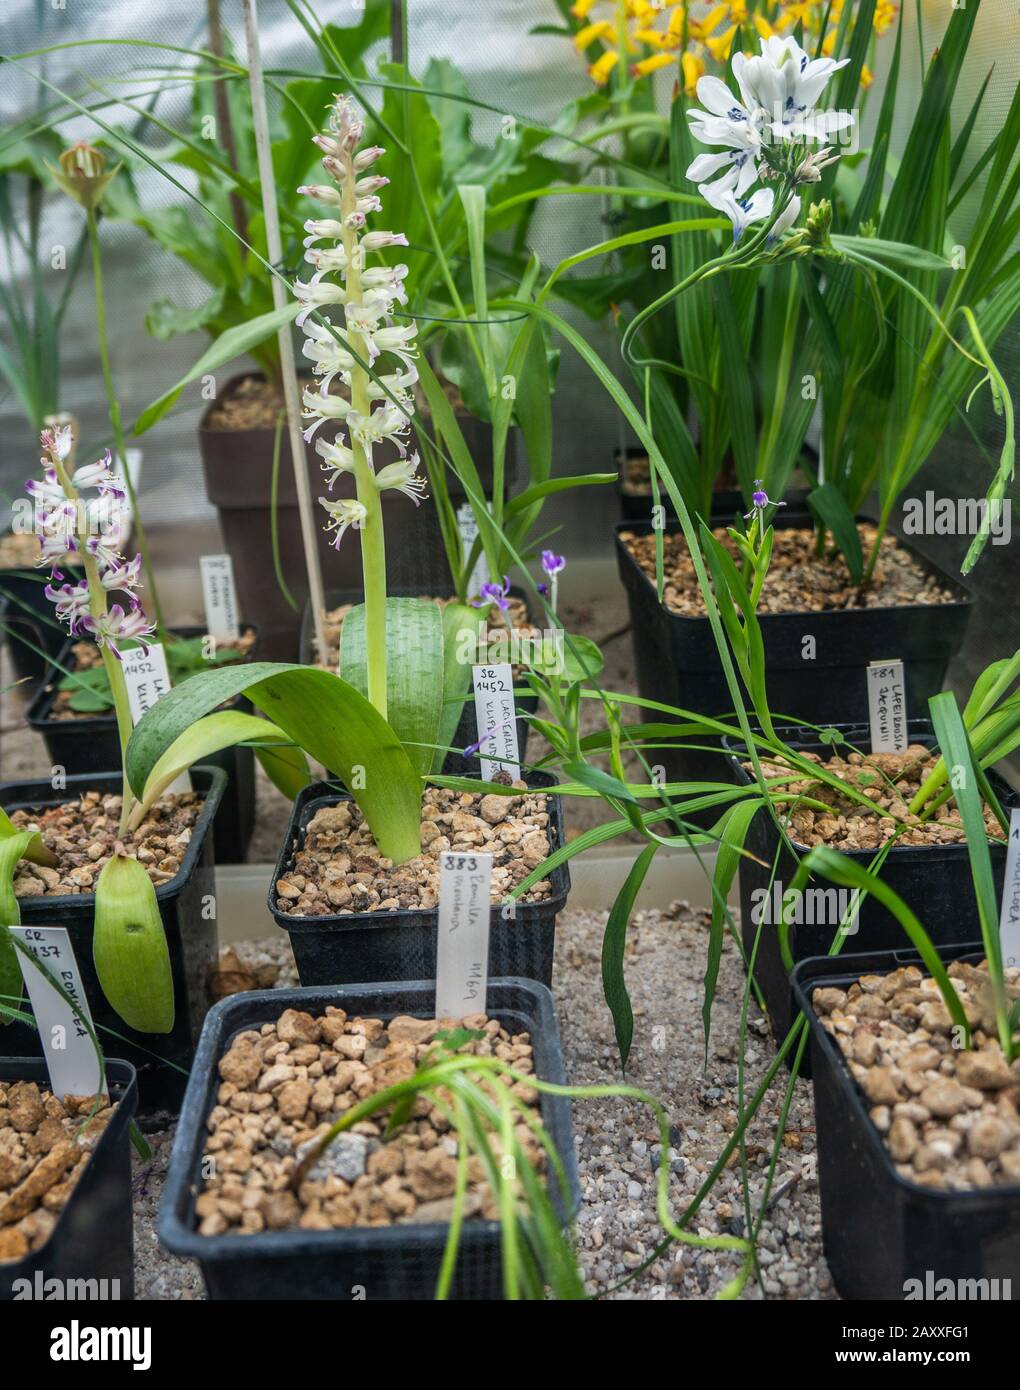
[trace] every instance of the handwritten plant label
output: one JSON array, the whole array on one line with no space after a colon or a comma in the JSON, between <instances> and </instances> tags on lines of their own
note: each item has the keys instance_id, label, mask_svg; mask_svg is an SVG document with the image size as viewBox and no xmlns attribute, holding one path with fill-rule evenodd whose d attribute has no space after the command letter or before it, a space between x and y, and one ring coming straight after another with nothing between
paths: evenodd
<instances>
[{"instance_id":1,"label":"handwritten plant label","mask_svg":"<svg viewBox=\"0 0 1020 1390\"><path fill-rule=\"evenodd\" d=\"M458 509L456 513L465 562L479 533L478 523L470 502L465 502ZM477 594L483 584L488 581L488 571L484 552L480 552L471 574L467 587L468 594Z\"/></svg>"},{"instance_id":2,"label":"handwritten plant label","mask_svg":"<svg viewBox=\"0 0 1020 1390\"><path fill-rule=\"evenodd\" d=\"M513 677L511 665L506 663L494 665L476 665L472 667L478 737L482 742L479 750L482 778L490 781L497 772L506 771L515 781L520 775L516 714L513 690Z\"/></svg>"},{"instance_id":3,"label":"handwritten plant label","mask_svg":"<svg viewBox=\"0 0 1020 1390\"><path fill-rule=\"evenodd\" d=\"M227 642L236 641L240 634L239 630L238 611L232 561L230 554L200 556L200 564L207 633L217 641Z\"/></svg>"},{"instance_id":4,"label":"handwritten plant label","mask_svg":"<svg viewBox=\"0 0 1020 1390\"><path fill-rule=\"evenodd\" d=\"M435 1009L437 1018L451 1017L459 1019L484 1010L487 990L492 862L492 854L449 851L440 854L440 874Z\"/></svg>"},{"instance_id":5,"label":"handwritten plant label","mask_svg":"<svg viewBox=\"0 0 1020 1390\"><path fill-rule=\"evenodd\" d=\"M93 1023L67 929L57 926L23 927L14 926L9 929L25 944L33 959L29 960L20 949L17 954L38 1027L53 1092L59 1097L93 1095L105 1085L96 1051L86 1025ZM39 962L74 1002L73 1009L35 962Z\"/></svg>"},{"instance_id":6,"label":"handwritten plant label","mask_svg":"<svg viewBox=\"0 0 1020 1390\"><path fill-rule=\"evenodd\" d=\"M1014 807L1011 811L1003 891L1000 913L1000 939L1003 962L1006 967L1020 966L1020 807Z\"/></svg>"},{"instance_id":7,"label":"handwritten plant label","mask_svg":"<svg viewBox=\"0 0 1020 1390\"><path fill-rule=\"evenodd\" d=\"M904 669L902 661L873 662L867 668L869 712L871 732L871 752L876 753L899 753L905 751L909 744Z\"/></svg>"},{"instance_id":8,"label":"handwritten plant label","mask_svg":"<svg viewBox=\"0 0 1020 1390\"><path fill-rule=\"evenodd\" d=\"M164 647L161 643L150 642L146 653L141 647L123 652L122 669L124 673L132 719L135 725L171 688L171 684ZM174 792L186 792L192 790L189 776L184 772L167 790Z\"/></svg>"}]
</instances>

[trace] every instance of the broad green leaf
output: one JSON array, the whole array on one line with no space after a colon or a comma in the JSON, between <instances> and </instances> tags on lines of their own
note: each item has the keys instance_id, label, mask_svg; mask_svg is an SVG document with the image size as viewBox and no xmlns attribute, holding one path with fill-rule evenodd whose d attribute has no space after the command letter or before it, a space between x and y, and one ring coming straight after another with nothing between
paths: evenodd
<instances>
[{"instance_id":1,"label":"broad green leaf","mask_svg":"<svg viewBox=\"0 0 1020 1390\"><path fill-rule=\"evenodd\" d=\"M443 696L443 621L438 604L430 600L391 596L386 601L387 699L387 721L401 741L412 765L421 777L431 771L435 758ZM367 667L364 605L357 605L345 616L340 637L339 670L343 679L363 694L367 694Z\"/></svg>"},{"instance_id":2,"label":"broad green leaf","mask_svg":"<svg viewBox=\"0 0 1020 1390\"><path fill-rule=\"evenodd\" d=\"M431 770L437 772L441 770L447 751L451 746L471 685L471 663L461 660L466 638L479 631L479 611L469 606L454 601L445 605L442 611L443 633L443 702L437 737L438 746Z\"/></svg>"},{"instance_id":3,"label":"broad green leaf","mask_svg":"<svg viewBox=\"0 0 1020 1390\"><path fill-rule=\"evenodd\" d=\"M99 983L108 1002L130 1028L146 1033L167 1034L173 1030L175 1011L174 984L167 940L153 882L144 866L134 857L115 853L103 868L96 886L93 956Z\"/></svg>"},{"instance_id":4,"label":"broad green leaf","mask_svg":"<svg viewBox=\"0 0 1020 1390\"><path fill-rule=\"evenodd\" d=\"M26 853L33 840L40 838L32 831L15 831L0 838L0 997L7 1003L17 1003L22 997L22 977L15 946L7 927L21 924L20 908L12 886L17 863ZM2 1016L2 1022L11 1022L10 1016Z\"/></svg>"},{"instance_id":5,"label":"broad green leaf","mask_svg":"<svg viewBox=\"0 0 1020 1390\"><path fill-rule=\"evenodd\" d=\"M384 855L399 864L416 855L420 848L420 785L416 772L393 729L355 688L332 673L295 664L257 662L197 674L161 698L137 725L128 744L125 766L130 785L139 796L156 763L179 736L226 701L242 692L308 755L338 775L351 790Z\"/></svg>"},{"instance_id":6,"label":"broad green leaf","mask_svg":"<svg viewBox=\"0 0 1020 1390\"><path fill-rule=\"evenodd\" d=\"M229 329L220 336L178 382L143 411L134 426L132 433L138 437L159 421L176 403L186 385L217 370L248 352L288 324L296 317L301 305L295 300L281 308L259 316Z\"/></svg>"},{"instance_id":7,"label":"broad green leaf","mask_svg":"<svg viewBox=\"0 0 1020 1390\"><path fill-rule=\"evenodd\" d=\"M733 806L722 818L723 827L712 880L712 907L709 940L704 979L704 994L702 1010L705 1050L704 1054L706 1068L708 1061L712 1010L721 959L727 912L727 898L742 857L745 842L752 820L764 803L761 798L753 798Z\"/></svg>"}]
</instances>

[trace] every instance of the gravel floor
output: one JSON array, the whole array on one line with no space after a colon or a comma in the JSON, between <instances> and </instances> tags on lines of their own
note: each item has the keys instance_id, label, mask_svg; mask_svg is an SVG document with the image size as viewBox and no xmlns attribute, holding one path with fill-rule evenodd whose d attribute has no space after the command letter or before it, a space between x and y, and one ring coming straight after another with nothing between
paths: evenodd
<instances>
[{"instance_id":1,"label":"gravel floor","mask_svg":"<svg viewBox=\"0 0 1020 1390\"><path fill-rule=\"evenodd\" d=\"M736 1121L736 1048L743 976L736 953L728 943L720 972L709 1064L705 1070L700 1013L706 939L707 914L681 903L664 912L637 913L632 924L626 972L635 1012L635 1038L626 1081L650 1092L666 1107L672 1126L670 1194L675 1215L683 1210L718 1155ZM578 1249L590 1293L614 1298L671 1300L713 1298L739 1268L737 1255L673 1246L632 1282L608 1293L647 1259L662 1237L656 1214L656 1167L659 1157L658 1130L649 1110L627 1099L576 1101L574 1121L583 1198L577 1224ZM763 1288L749 1283L746 1298L833 1298L832 1284L822 1257L810 1085L800 1082L796 1088L760 1245ZM620 1079L611 1021L601 995L600 953L605 913L567 912L560 917L554 984L570 1083L604 1083ZM196 1299L204 1296L198 1267L162 1252L155 1238L155 1219L173 1131L151 1133L152 1162L136 1164L136 1296L145 1299ZM739 1167L726 1168L693 1224L699 1234L742 1234L743 1195ZM762 1188L782 1096L775 1087L747 1136L752 1199ZM243 964L279 963L279 987L297 983L287 943L278 937L237 946ZM760 1020L754 1020L745 1053L747 1086L754 1088L772 1058L772 1046Z\"/></svg>"}]
</instances>

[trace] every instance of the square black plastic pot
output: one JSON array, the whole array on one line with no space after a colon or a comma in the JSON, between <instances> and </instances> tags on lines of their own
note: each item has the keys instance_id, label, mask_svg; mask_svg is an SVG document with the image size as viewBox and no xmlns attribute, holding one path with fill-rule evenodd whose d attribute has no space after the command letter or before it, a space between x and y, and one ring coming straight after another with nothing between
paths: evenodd
<instances>
[{"instance_id":1,"label":"square black plastic pot","mask_svg":"<svg viewBox=\"0 0 1020 1390\"><path fill-rule=\"evenodd\" d=\"M466 698L452 741L452 749L444 760L442 771L446 775L472 775L481 771L478 757L465 758L461 750L474 744L479 738L473 695L469 694ZM536 713L538 706L537 695L525 694L516 699L518 749L521 762L525 761L530 723L522 716ZM314 661L314 627L310 604L306 602L302 619L299 661L309 666ZM358 604L364 602L361 590L331 590L324 595L327 611L348 604ZM391 597L422 597L421 588L392 586L387 590ZM429 596L444 598L451 597L454 591L449 584L433 586ZM527 597L523 590L512 586L510 593L527 605Z\"/></svg>"},{"instance_id":2,"label":"square black plastic pot","mask_svg":"<svg viewBox=\"0 0 1020 1390\"><path fill-rule=\"evenodd\" d=\"M1006 1291L999 1285L999 1298L1020 1298L1020 1185L1003 1185L961 1192L927 1189L901 1176L869 1114L869 1107L833 1038L824 1030L811 1005L814 990L830 986L845 989L862 974L886 974L906 964L923 965L918 954L910 950L809 959L800 963L792 977L797 1006L808 1018L812 1061L824 1254L841 1297L856 1300L904 1300L908 1280L966 1280L1010 1280ZM983 948L972 944L938 949L942 961L983 959ZM922 919L929 929L936 921L930 913Z\"/></svg>"},{"instance_id":3,"label":"square black plastic pot","mask_svg":"<svg viewBox=\"0 0 1020 1390\"><path fill-rule=\"evenodd\" d=\"M175 1000L175 1022L170 1034L143 1033L129 1028L104 998L93 962L94 894L61 895L19 898L22 926L60 925L68 930L92 1017L104 1050L117 1051L137 1069L140 1113L176 1112L183 1098L187 1075L208 1006L208 983L218 955L215 913L215 863L211 831L226 779L221 769L202 766L191 768L192 784L205 801L177 876L155 889L169 950ZM119 795L122 783L119 772L68 776L65 789L56 793L47 780L0 784L0 806L9 813L17 809L36 811L68 802L88 791ZM38 1034L31 1025L14 1022L0 1029L0 1055L39 1055Z\"/></svg>"},{"instance_id":4,"label":"square black plastic pot","mask_svg":"<svg viewBox=\"0 0 1020 1390\"><path fill-rule=\"evenodd\" d=\"M202 1188L201 1168L209 1118L219 1090L218 1062L237 1033L275 1021L287 1008L318 1014L328 1006L340 1006L350 1014L390 1020L400 1014L434 1018L435 984L418 980L400 984L372 983L340 987L252 992L225 999L209 1010L173 1146L159 1217L159 1241L174 1254L199 1260L210 1299L349 1300L359 1288L370 1301L432 1299L449 1227L431 1224L321 1231L301 1230L202 1237L196 1229L195 1202ZM485 1011L515 1033L526 1031L531 1035L536 1077L557 1084L565 1084L563 1058L552 995L532 979L489 979ZM499 1222L465 1220L450 1297L458 1300L502 1298L501 1239ZM560 1156L566 1176L566 1194L554 1180L550 1196L565 1225L580 1203L569 1098L541 1095L542 1118Z\"/></svg>"},{"instance_id":5,"label":"square black plastic pot","mask_svg":"<svg viewBox=\"0 0 1020 1390\"><path fill-rule=\"evenodd\" d=\"M73 649L76 638L66 642L28 709L25 720L43 739L53 765L71 774L99 772L119 764L121 753L116 716L113 712L65 720L50 717L62 674L77 667ZM254 754L252 748L236 746L207 755L204 763L222 770L226 778L219 814L213 824L215 860L221 864L244 863L254 830L256 790ZM202 627L175 628L174 634L184 639L204 635ZM227 707L250 712L252 704L240 694ZM257 638L245 660L252 660L259 642ZM242 629L258 631L250 624L242 624Z\"/></svg>"},{"instance_id":6,"label":"square black plastic pot","mask_svg":"<svg viewBox=\"0 0 1020 1390\"><path fill-rule=\"evenodd\" d=\"M630 447L616 453L614 462L617 475L616 488L622 520L630 523L639 522L650 523L653 501L651 493L638 492L626 485L624 479L625 463L633 459L647 459L647 451L642 447ZM730 523L746 511L746 504L739 488L714 490L712 496L711 517L718 524ZM788 515L808 516L807 489L790 489L784 495ZM664 489L660 487L660 501L668 518L675 518L676 514L672 501Z\"/></svg>"},{"instance_id":7,"label":"square black plastic pot","mask_svg":"<svg viewBox=\"0 0 1020 1390\"><path fill-rule=\"evenodd\" d=\"M0 1301L50 1298L107 1299L131 1300L134 1296L132 1183L129 1127L137 1105L136 1071L127 1061L107 1059L106 1074L110 1095L118 1104L44 1246L14 1263L0 1263ZM50 1087L45 1062L38 1058L1 1057L0 1081L36 1081L42 1089ZM61 1293L54 1284L46 1293L46 1280L60 1280Z\"/></svg>"},{"instance_id":8,"label":"square black plastic pot","mask_svg":"<svg viewBox=\"0 0 1020 1390\"><path fill-rule=\"evenodd\" d=\"M321 782L304 788L295 800L287 834L270 886L267 904L277 924L289 934L302 985L354 984L366 980L399 981L432 978L436 972L438 909L407 909L315 916L291 916L278 910L276 885L304 841L307 825L318 810L353 798ZM514 918L505 919L498 903L491 908L488 975L515 975L551 984L555 939L556 916L564 908L570 888L569 868L564 862L550 873L551 896L538 903L517 902ZM548 832L552 852L564 843L560 798L550 795ZM555 789L556 780L546 773L533 773L526 778L530 789Z\"/></svg>"},{"instance_id":9,"label":"square black plastic pot","mask_svg":"<svg viewBox=\"0 0 1020 1390\"><path fill-rule=\"evenodd\" d=\"M936 944L952 946L979 938L980 924L966 843L941 845L898 845L889 852L881 871L882 881L902 898L920 917ZM767 892L772 870L743 855L739 869L741 932L745 951L749 957L760 930L754 974L765 1000L776 1041L784 1039L797 1014L775 924L752 922L752 907L766 900L756 894ZM869 894L860 907L857 932L847 939L842 951L866 952L894 950L905 943L904 930L893 915ZM835 925L791 925L789 947L795 962L828 953L835 931ZM778 830L764 807L753 818L744 847L771 867L779 844ZM780 728L776 732L794 751L821 753L834 751L819 741L815 730ZM734 778L745 785L752 780L742 766L743 744L724 738ZM836 725L848 743L864 750L870 746L870 728L862 725ZM910 720L909 741L933 747L936 740L930 720ZM997 895L1001 896L1005 870L1006 846L989 845ZM796 862L785 846L780 855L774 879L787 888L796 872ZM1020 795L992 771L988 776L1005 809L1020 802ZM866 868L875 855L875 850L844 851L849 859ZM809 1074L802 1063L801 1075ZM804 855L809 847L798 846Z\"/></svg>"},{"instance_id":10,"label":"square black plastic pot","mask_svg":"<svg viewBox=\"0 0 1020 1390\"><path fill-rule=\"evenodd\" d=\"M941 690L950 658L960 649L974 601L972 593L912 549L910 553L956 595L953 603L759 615L765 653L768 698L774 717L820 725L858 722L868 710L866 668L871 661L899 659L905 663L907 711L926 711L928 698ZM708 618L674 614L658 603L655 587L622 541L623 531L646 535L653 529L649 522L620 524L615 530L619 572L628 596L639 694L703 715L728 717L732 703ZM721 761L714 752L682 749L654 754L671 780L720 780ZM777 529L809 525L805 517L781 512L774 522ZM815 638L815 659L804 660L804 638ZM666 533L677 533L680 523L667 521Z\"/></svg>"}]
</instances>

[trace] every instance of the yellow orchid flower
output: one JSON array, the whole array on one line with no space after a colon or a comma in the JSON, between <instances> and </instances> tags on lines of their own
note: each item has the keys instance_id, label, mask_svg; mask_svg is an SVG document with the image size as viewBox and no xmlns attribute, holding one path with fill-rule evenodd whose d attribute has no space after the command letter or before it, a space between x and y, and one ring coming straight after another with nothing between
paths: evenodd
<instances>
[{"instance_id":1,"label":"yellow orchid flower","mask_svg":"<svg viewBox=\"0 0 1020 1390\"><path fill-rule=\"evenodd\" d=\"M580 20L584 20L599 1L600 0L577 0L572 6L570 12L574 17Z\"/></svg>"},{"instance_id":2,"label":"yellow orchid flower","mask_svg":"<svg viewBox=\"0 0 1020 1390\"><path fill-rule=\"evenodd\" d=\"M706 45L716 61L722 63L728 58L735 37L738 31L736 25L731 25L723 34L706 39Z\"/></svg>"}]
</instances>

